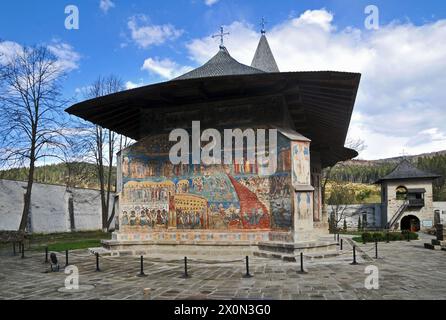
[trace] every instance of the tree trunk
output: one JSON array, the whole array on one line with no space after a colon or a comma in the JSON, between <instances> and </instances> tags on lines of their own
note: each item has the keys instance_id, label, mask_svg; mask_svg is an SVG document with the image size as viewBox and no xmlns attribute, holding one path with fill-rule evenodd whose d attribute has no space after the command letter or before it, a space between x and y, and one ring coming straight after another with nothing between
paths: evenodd
<instances>
[{"instance_id":1,"label":"tree trunk","mask_svg":"<svg viewBox=\"0 0 446 320\"><path fill-rule=\"evenodd\" d=\"M107 231L109 230L111 221L110 220L108 216L108 214L110 211L109 204L110 206L111 187L112 183L111 181L112 175L113 159L114 147L113 149L114 143L114 138L112 133L111 130L108 130L109 148L109 161L108 172L107 179L108 177L107 186L106 208L107 214L107 221L106 225Z\"/></svg>"},{"instance_id":2,"label":"tree trunk","mask_svg":"<svg viewBox=\"0 0 446 320\"><path fill-rule=\"evenodd\" d=\"M25 231L28 225L29 214L31 206L31 198L34 179L35 164L35 160L31 160L30 165L30 167L28 175L28 181L25 195L24 200L24 207L20 224L19 229L19 231Z\"/></svg>"},{"instance_id":3,"label":"tree trunk","mask_svg":"<svg viewBox=\"0 0 446 320\"><path fill-rule=\"evenodd\" d=\"M105 177L104 173L103 154L103 130L100 126L96 126L96 133L97 155L97 159L96 157L97 165L98 175L100 187L101 204L102 214L102 228L104 232L107 227L108 214L106 202L105 187Z\"/></svg>"}]
</instances>

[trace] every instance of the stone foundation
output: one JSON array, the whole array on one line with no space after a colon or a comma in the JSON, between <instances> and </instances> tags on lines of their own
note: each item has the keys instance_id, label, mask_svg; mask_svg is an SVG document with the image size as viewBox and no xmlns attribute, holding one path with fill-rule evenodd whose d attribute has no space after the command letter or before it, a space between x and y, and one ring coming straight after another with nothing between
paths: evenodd
<instances>
[{"instance_id":1,"label":"stone foundation","mask_svg":"<svg viewBox=\"0 0 446 320\"><path fill-rule=\"evenodd\" d=\"M254 232L219 232L197 231L161 231L146 233L114 233L112 240L102 240L103 247L107 253L113 256L130 255L134 256L143 255L168 256L183 256L215 259L221 257L241 257L253 255L270 258L278 258L288 261L296 261L296 256L302 252L309 254L321 254L336 253L336 243L327 241L320 241L313 239L293 242L293 233L285 232L260 231Z\"/></svg>"}]
</instances>

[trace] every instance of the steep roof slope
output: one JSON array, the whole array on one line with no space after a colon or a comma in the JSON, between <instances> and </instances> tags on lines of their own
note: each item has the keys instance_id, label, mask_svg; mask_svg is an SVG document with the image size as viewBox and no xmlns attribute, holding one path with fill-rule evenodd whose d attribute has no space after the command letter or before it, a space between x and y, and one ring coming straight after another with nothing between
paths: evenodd
<instances>
[{"instance_id":1,"label":"steep roof slope","mask_svg":"<svg viewBox=\"0 0 446 320\"><path fill-rule=\"evenodd\" d=\"M280 72L266 37L263 33L259 43L253 60L251 66L257 69L267 72Z\"/></svg>"}]
</instances>

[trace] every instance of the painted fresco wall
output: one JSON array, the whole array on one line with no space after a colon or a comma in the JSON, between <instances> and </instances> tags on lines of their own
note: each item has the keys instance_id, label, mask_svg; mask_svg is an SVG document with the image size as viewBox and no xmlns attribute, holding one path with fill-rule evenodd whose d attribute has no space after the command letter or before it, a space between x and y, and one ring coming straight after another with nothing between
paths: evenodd
<instances>
[{"instance_id":1,"label":"painted fresco wall","mask_svg":"<svg viewBox=\"0 0 446 320\"><path fill-rule=\"evenodd\" d=\"M298 170L294 179L302 183L308 182L300 178L299 174L310 167L306 152L310 150L297 147L294 162L291 157L291 142L284 136L278 133L278 170L273 176L261 176L262 168L256 163L251 164L247 160L243 164L225 165L172 165L169 160L168 153L172 145L166 136L147 137L122 152L120 164L122 186L120 200L120 229L124 232L140 232L156 230L267 230L290 231L293 225L293 193L291 171L293 162ZM311 206L307 204L308 198L306 194L294 200L302 204L304 213ZM308 160L309 164L301 165L295 162Z\"/></svg>"}]
</instances>

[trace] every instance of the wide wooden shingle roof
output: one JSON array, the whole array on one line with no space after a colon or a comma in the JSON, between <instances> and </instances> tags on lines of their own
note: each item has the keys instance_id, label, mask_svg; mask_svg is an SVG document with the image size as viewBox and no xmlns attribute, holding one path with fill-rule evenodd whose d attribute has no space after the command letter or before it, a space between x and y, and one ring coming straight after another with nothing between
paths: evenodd
<instances>
[{"instance_id":1,"label":"wide wooden shingle roof","mask_svg":"<svg viewBox=\"0 0 446 320\"><path fill-rule=\"evenodd\" d=\"M229 108L251 100L259 101L273 97L280 97L288 107L290 119L295 130L312 140L312 149L321 152L324 167L338 162L356 157L358 153L344 147L360 80L360 73L327 72L301 72L265 73L221 76L176 80L150 85L89 100L76 104L66 110L69 113L136 140L141 139L144 135L142 120L147 109L160 114L175 109L184 113L198 108L196 120L204 116L202 111L215 105L226 104Z\"/></svg>"}]
</instances>

